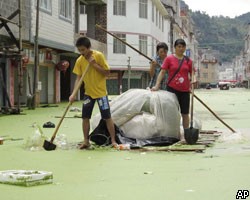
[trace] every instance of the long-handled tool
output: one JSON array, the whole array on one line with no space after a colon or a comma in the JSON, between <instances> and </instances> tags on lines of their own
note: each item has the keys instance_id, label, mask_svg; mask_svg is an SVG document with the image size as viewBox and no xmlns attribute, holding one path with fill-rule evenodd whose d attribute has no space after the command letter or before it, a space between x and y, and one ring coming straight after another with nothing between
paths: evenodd
<instances>
[{"instance_id":1,"label":"long-handled tool","mask_svg":"<svg viewBox=\"0 0 250 200\"><path fill-rule=\"evenodd\" d=\"M225 122L214 112L213 112L211 108L210 108L198 97L194 94L194 97L206 108L215 116L218 120L228 128L234 133L236 133L236 131Z\"/></svg>"},{"instance_id":2,"label":"long-handled tool","mask_svg":"<svg viewBox=\"0 0 250 200\"><path fill-rule=\"evenodd\" d=\"M187 143L192 145L196 143L199 137L199 129L194 128L193 125L193 114L194 98L194 83L193 85L194 79L194 75L193 64L192 66L191 83L191 105L190 112L191 110L190 116L191 114L190 119L190 128L188 128L184 129L184 137Z\"/></svg>"},{"instance_id":3,"label":"long-handled tool","mask_svg":"<svg viewBox=\"0 0 250 200\"><path fill-rule=\"evenodd\" d=\"M53 134L50 141L45 140L43 146L45 150L49 151L54 150L56 149L56 145L54 144L53 143L54 140L61 124L63 120L64 119L67 112L72 104L72 102L69 102L59 122L57 125ZM88 65L85 71L82 75L75 89L72 94L75 97L82 84L83 79L89 68L89 65Z\"/></svg>"},{"instance_id":4,"label":"long-handled tool","mask_svg":"<svg viewBox=\"0 0 250 200\"><path fill-rule=\"evenodd\" d=\"M129 44L127 43L123 40L111 33L99 25L96 25L96 27L112 36L117 39L124 44L128 46L134 50L138 53L146 58L150 61L152 61L152 59L146 55L141 52L140 51ZM195 98L210 111L214 116L226 126L234 133L237 132L228 125L213 112L203 101L194 94L194 98Z\"/></svg>"}]
</instances>

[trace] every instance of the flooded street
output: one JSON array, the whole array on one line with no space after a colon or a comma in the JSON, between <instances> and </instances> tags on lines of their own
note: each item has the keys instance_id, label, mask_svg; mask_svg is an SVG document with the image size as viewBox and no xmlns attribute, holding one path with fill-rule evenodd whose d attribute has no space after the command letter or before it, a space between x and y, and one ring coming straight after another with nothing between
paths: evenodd
<instances>
[{"instance_id":1,"label":"flooded street","mask_svg":"<svg viewBox=\"0 0 250 200\"><path fill-rule=\"evenodd\" d=\"M194 108L195 114L202 122L202 129L219 131L221 135L214 145L206 149L204 153L184 152L151 152L129 151L118 151L110 148L82 151L75 148L66 150L60 149L51 152L47 152L43 150L31 151L24 148L28 138L35 132L33 126L35 122L41 126L46 122L50 121L56 124L60 120L54 116L61 116L67 103L63 103L56 107L38 108L34 110L27 110L25 107L22 115L0 115L0 136L8 138L0 147L0 170L22 169L37 170L43 170L53 172L53 183L41 186L24 187L0 184L1 199L35 199L39 200L50 199L56 199L67 200L72 198L97 200L102 199L112 200L119 199L207 199L235 199L238 190L249 189L250 178L248 174L250 162L250 90L236 88L225 91L214 89L209 90L201 89L195 91L196 95L232 128L237 132L233 133L219 121L203 106L195 100ZM72 118L76 113L69 111L59 131L59 135L64 134L68 141L75 144L82 141L81 124L81 118ZM50 138L54 129L49 129L42 128L44 135ZM81 108L81 102L76 102L73 106Z\"/></svg>"}]
</instances>

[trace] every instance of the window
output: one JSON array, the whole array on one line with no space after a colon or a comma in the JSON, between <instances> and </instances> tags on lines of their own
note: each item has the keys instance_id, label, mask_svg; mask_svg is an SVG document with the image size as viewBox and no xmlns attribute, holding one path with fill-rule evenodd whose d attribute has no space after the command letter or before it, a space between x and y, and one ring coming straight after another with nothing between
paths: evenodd
<instances>
[{"instance_id":1,"label":"window","mask_svg":"<svg viewBox=\"0 0 250 200\"><path fill-rule=\"evenodd\" d=\"M86 5L80 5L80 14L86 14Z\"/></svg>"},{"instance_id":2,"label":"window","mask_svg":"<svg viewBox=\"0 0 250 200\"><path fill-rule=\"evenodd\" d=\"M158 26L158 10L156 10L156 26Z\"/></svg>"},{"instance_id":3,"label":"window","mask_svg":"<svg viewBox=\"0 0 250 200\"><path fill-rule=\"evenodd\" d=\"M162 20L160 13L159 14L159 27L161 30L161 24L162 26L161 18Z\"/></svg>"},{"instance_id":4,"label":"window","mask_svg":"<svg viewBox=\"0 0 250 200\"><path fill-rule=\"evenodd\" d=\"M122 42L115 38L114 37L113 44L113 53L122 54L126 54L126 45L122 43ZM126 35L124 34L116 34L116 36L124 41L126 41Z\"/></svg>"},{"instance_id":5,"label":"window","mask_svg":"<svg viewBox=\"0 0 250 200\"><path fill-rule=\"evenodd\" d=\"M159 14L158 19L159 17L159 28L161 28L161 16L160 12L158 12Z\"/></svg>"},{"instance_id":6,"label":"window","mask_svg":"<svg viewBox=\"0 0 250 200\"><path fill-rule=\"evenodd\" d=\"M208 69L208 64L205 63L204 66L205 69Z\"/></svg>"},{"instance_id":7,"label":"window","mask_svg":"<svg viewBox=\"0 0 250 200\"><path fill-rule=\"evenodd\" d=\"M208 77L208 73L203 73L203 78L207 79Z\"/></svg>"},{"instance_id":8,"label":"window","mask_svg":"<svg viewBox=\"0 0 250 200\"><path fill-rule=\"evenodd\" d=\"M60 3L60 16L66 19L71 20L72 12L72 4L71 0L61 0Z\"/></svg>"},{"instance_id":9,"label":"window","mask_svg":"<svg viewBox=\"0 0 250 200\"><path fill-rule=\"evenodd\" d=\"M43 10L51 12L52 11L51 8L52 7L51 2L52 4L51 0L41 0L40 2L40 6L39 7Z\"/></svg>"},{"instance_id":10,"label":"window","mask_svg":"<svg viewBox=\"0 0 250 200\"><path fill-rule=\"evenodd\" d=\"M144 18L147 19L148 15L147 9L148 5L148 1L147 3L148 0L139 0L139 16L140 18Z\"/></svg>"},{"instance_id":11,"label":"window","mask_svg":"<svg viewBox=\"0 0 250 200\"><path fill-rule=\"evenodd\" d=\"M143 54L147 55L147 36L144 36L140 35L139 38L139 52L140 50Z\"/></svg>"},{"instance_id":12,"label":"window","mask_svg":"<svg viewBox=\"0 0 250 200\"><path fill-rule=\"evenodd\" d=\"M164 17L162 15L162 32L164 32Z\"/></svg>"},{"instance_id":13,"label":"window","mask_svg":"<svg viewBox=\"0 0 250 200\"><path fill-rule=\"evenodd\" d=\"M153 4L152 6L152 22L154 22L155 12L155 8Z\"/></svg>"},{"instance_id":14,"label":"window","mask_svg":"<svg viewBox=\"0 0 250 200\"><path fill-rule=\"evenodd\" d=\"M116 15L126 16L126 0L114 0L113 5L113 14Z\"/></svg>"},{"instance_id":15,"label":"window","mask_svg":"<svg viewBox=\"0 0 250 200\"><path fill-rule=\"evenodd\" d=\"M152 38L152 49L151 50L152 58L155 54L155 48L156 50L155 45L156 42L154 38Z\"/></svg>"}]
</instances>

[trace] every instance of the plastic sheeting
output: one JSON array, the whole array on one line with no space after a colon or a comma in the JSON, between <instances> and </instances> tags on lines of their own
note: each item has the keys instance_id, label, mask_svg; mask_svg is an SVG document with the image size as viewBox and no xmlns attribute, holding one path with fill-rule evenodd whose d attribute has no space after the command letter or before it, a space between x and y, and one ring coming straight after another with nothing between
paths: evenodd
<instances>
[{"instance_id":1,"label":"plastic sheeting","mask_svg":"<svg viewBox=\"0 0 250 200\"><path fill-rule=\"evenodd\" d=\"M126 137L137 139L147 139L157 137L162 137L180 138L180 118L179 105L176 96L172 93L166 91L162 91L152 92L150 90L140 89L131 89L121 95L117 97L110 103L111 113L114 123L122 129ZM100 114L97 114L92 121L92 128L94 129L98 124L100 120Z\"/></svg>"}]
</instances>

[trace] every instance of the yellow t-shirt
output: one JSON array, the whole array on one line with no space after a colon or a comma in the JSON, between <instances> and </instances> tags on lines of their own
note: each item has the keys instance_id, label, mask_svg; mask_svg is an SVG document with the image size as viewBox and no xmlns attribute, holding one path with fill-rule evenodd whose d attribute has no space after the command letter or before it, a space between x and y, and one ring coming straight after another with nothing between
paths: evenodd
<instances>
[{"instance_id":1,"label":"yellow t-shirt","mask_svg":"<svg viewBox=\"0 0 250 200\"><path fill-rule=\"evenodd\" d=\"M85 75L83 81L85 85L85 94L90 96L90 97L94 99L102 97L107 95L106 82L106 77L95 69L91 64L88 71ZM76 61L73 71L74 74L81 76L85 71L89 62L81 55ZM103 69L108 70L110 69L104 56L101 52L93 50L93 54L92 55L94 58L97 64L103 68Z\"/></svg>"}]
</instances>

